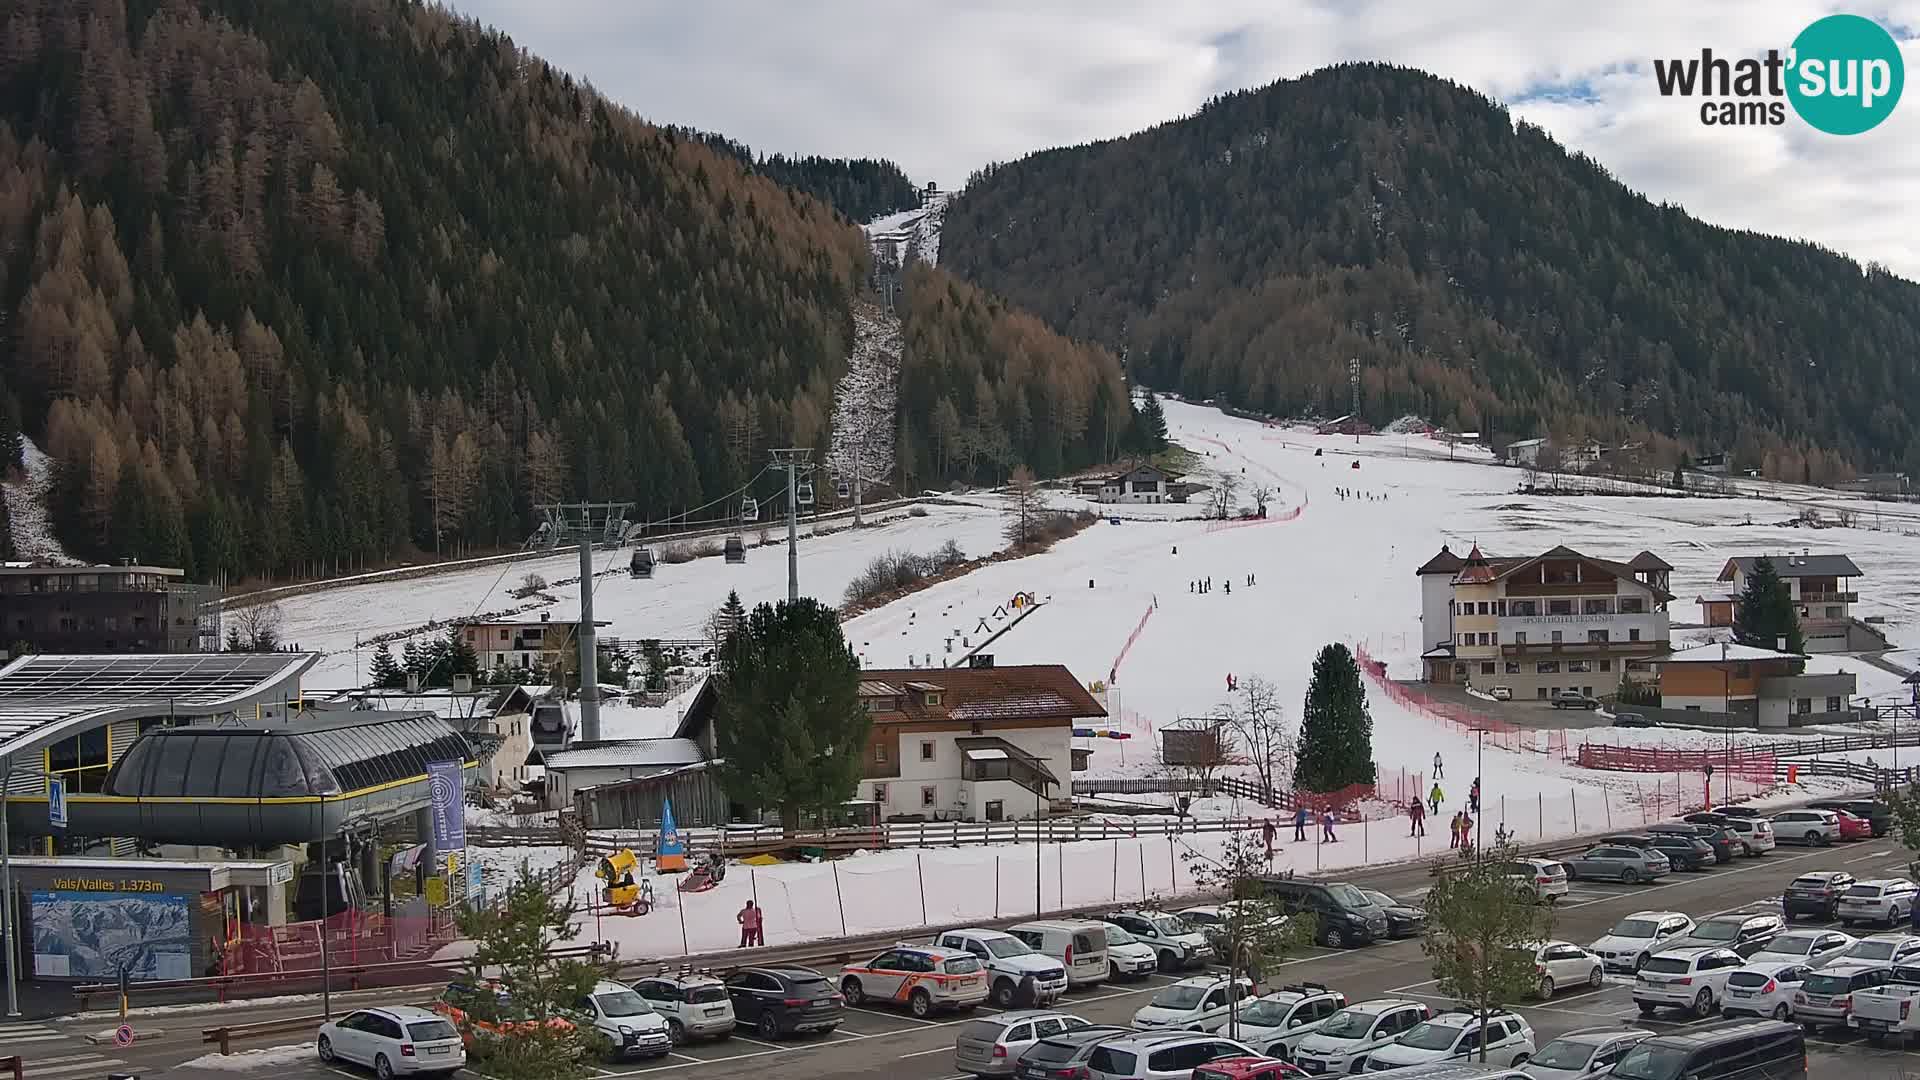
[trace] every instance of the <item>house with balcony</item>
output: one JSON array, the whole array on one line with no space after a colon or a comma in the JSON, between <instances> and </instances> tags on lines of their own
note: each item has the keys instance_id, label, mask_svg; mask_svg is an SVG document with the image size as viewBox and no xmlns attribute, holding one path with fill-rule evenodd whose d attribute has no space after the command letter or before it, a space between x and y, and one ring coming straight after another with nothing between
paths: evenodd
<instances>
[{"instance_id":1,"label":"house with balcony","mask_svg":"<svg viewBox=\"0 0 1920 1080\"><path fill-rule=\"evenodd\" d=\"M1852 606L1859 602L1859 593L1852 588L1851 580L1864 574L1846 554L1788 553L1777 556L1734 557L1728 560L1716 578L1719 589L1699 597L1706 626L1729 627L1736 623L1738 599L1744 593L1754 568L1762 557L1770 558L1777 574L1786 584L1799 617L1806 650L1811 654L1889 648L1889 643L1878 630L1853 617Z\"/></svg>"},{"instance_id":2,"label":"house with balcony","mask_svg":"<svg viewBox=\"0 0 1920 1080\"><path fill-rule=\"evenodd\" d=\"M138 564L129 559L120 564L57 566L28 562L9 562L0 567L0 641L26 652L73 654L217 652L220 648L220 618L217 587L187 583L183 569Z\"/></svg>"},{"instance_id":3,"label":"house with balcony","mask_svg":"<svg viewBox=\"0 0 1920 1080\"><path fill-rule=\"evenodd\" d=\"M1102 478L1099 483L1096 498L1101 503L1159 503L1171 501L1172 488L1178 486L1178 478L1161 468L1145 462L1135 465L1123 472ZM1182 488L1182 499L1186 491Z\"/></svg>"},{"instance_id":4,"label":"house with balcony","mask_svg":"<svg viewBox=\"0 0 1920 1080\"><path fill-rule=\"evenodd\" d=\"M1806 673L1806 655L1727 642L1714 642L1673 653L1659 660L1663 712L1699 713L1702 721L1772 729L1859 719L1850 705L1856 691L1856 677L1849 672Z\"/></svg>"},{"instance_id":5,"label":"house with balcony","mask_svg":"<svg viewBox=\"0 0 1920 1080\"><path fill-rule=\"evenodd\" d=\"M536 669L563 657L569 665L577 660L579 619L554 619L544 612L537 619L470 619L456 623L465 642L474 649L482 669L499 667ZM604 620L596 620L595 627L604 627L611 624Z\"/></svg>"},{"instance_id":6,"label":"house with balcony","mask_svg":"<svg viewBox=\"0 0 1920 1080\"><path fill-rule=\"evenodd\" d=\"M1561 545L1535 556L1488 557L1475 545L1464 558L1446 548L1421 567L1423 659L1428 682L1511 688L1514 697L1545 700L1561 690L1575 690L1597 696L1609 693L1621 680L1650 681L1656 676L1653 661L1669 651L1668 587L1672 566L1647 550L1624 562L1590 556Z\"/></svg>"}]
</instances>

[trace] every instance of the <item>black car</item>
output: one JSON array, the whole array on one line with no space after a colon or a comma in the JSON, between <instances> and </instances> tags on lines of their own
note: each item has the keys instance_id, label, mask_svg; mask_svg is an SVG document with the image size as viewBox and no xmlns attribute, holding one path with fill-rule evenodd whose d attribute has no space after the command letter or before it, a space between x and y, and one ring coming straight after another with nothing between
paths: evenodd
<instances>
[{"instance_id":1,"label":"black car","mask_svg":"<svg viewBox=\"0 0 1920 1080\"><path fill-rule=\"evenodd\" d=\"M1873 838L1884 837L1892 828L1894 821L1893 813L1890 807L1876 799L1833 799L1808 803L1807 809L1842 811L1867 820L1871 827Z\"/></svg>"},{"instance_id":2,"label":"black car","mask_svg":"<svg viewBox=\"0 0 1920 1080\"><path fill-rule=\"evenodd\" d=\"M1361 889L1364 894L1387 913L1388 925L1388 935L1395 939L1418 936L1424 932L1427 916L1423 908L1399 900L1386 893L1371 889Z\"/></svg>"},{"instance_id":3,"label":"black car","mask_svg":"<svg viewBox=\"0 0 1920 1080\"><path fill-rule=\"evenodd\" d=\"M1795 1024L1771 1020L1735 1020L1700 1028L1659 1035L1642 1041L1624 1054L1608 1075L1623 1080L1659 1080L1676 1077L1725 1077L1731 1080L1803 1080L1808 1076L1806 1036Z\"/></svg>"},{"instance_id":4,"label":"black car","mask_svg":"<svg viewBox=\"0 0 1920 1080\"><path fill-rule=\"evenodd\" d=\"M1637 712L1619 712L1614 714L1612 726L1620 728L1646 728L1656 726L1642 714Z\"/></svg>"},{"instance_id":5,"label":"black car","mask_svg":"<svg viewBox=\"0 0 1920 1080\"><path fill-rule=\"evenodd\" d=\"M1760 819L1772 816L1763 811L1749 807L1730 805L1713 807L1712 812L1731 818Z\"/></svg>"},{"instance_id":6,"label":"black car","mask_svg":"<svg viewBox=\"0 0 1920 1080\"><path fill-rule=\"evenodd\" d=\"M1718 861L1715 848L1703 838L1664 832L1648 833L1651 842L1648 846L1667 855L1671 863L1677 868L1689 870L1701 870Z\"/></svg>"},{"instance_id":7,"label":"black car","mask_svg":"<svg viewBox=\"0 0 1920 1080\"><path fill-rule=\"evenodd\" d=\"M1723 825L1685 822L1655 824L1647 826L1645 831L1650 834L1668 833L1684 836L1695 836L1707 842L1712 848L1716 863L1731 862L1739 846L1737 840L1731 831Z\"/></svg>"},{"instance_id":8,"label":"black car","mask_svg":"<svg viewBox=\"0 0 1920 1080\"><path fill-rule=\"evenodd\" d=\"M1259 879L1259 886L1285 914L1310 913L1317 921L1317 940L1326 947L1339 948L1368 944L1389 935L1388 915L1360 889L1350 883L1313 881L1276 876Z\"/></svg>"},{"instance_id":9,"label":"black car","mask_svg":"<svg viewBox=\"0 0 1920 1080\"><path fill-rule=\"evenodd\" d=\"M1853 875L1843 871L1819 871L1803 874L1789 883L1783 894L1783 906L1786 917L1791 920L1800 915L1811 915L1826 921L1837 919L1837 901L1856 883Z\"/></svg>"},{"instance_id":10,"label":"black car","mask_svg":"<svg viewBox=\"0 0 1920 1080\"><path fill-rule=\"evenodd\" d=\"M763 1038L771 1040L789 1034L831 1032L841 1024L844 1014L843 999L828 979L810 968L786 965L766 965L740 968L728 975L725 983L738 1025L750 1027Z\"/></svg>"}]
</instances>

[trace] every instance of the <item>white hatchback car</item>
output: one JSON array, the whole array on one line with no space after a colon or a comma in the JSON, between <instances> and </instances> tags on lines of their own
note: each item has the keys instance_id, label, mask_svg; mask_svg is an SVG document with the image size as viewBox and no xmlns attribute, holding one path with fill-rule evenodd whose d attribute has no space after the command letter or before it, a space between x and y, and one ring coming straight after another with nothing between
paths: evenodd
<instances>
[{"instance_id":1,"label":"white hatchback car","mask_svg":"<svg viewBox=\"0 0 1920 1080\"><path fill-rule=\"evenodd\" d=\"M1394 1042L1376 1049L1367 1057L1366 1070L1369 1074L1451 1059L1466 1060L1469 1054L1477 1056L1480 1045L1480 1020L1475 1014L1448 1011L1415 1026ZM1504 1011L1496 1011L1489 1016L1486 1044L1488 1064L1507 1064L1518 1067L1531 1058L1535 1050L1534 1033L1530 1026L1517 1015Z\"/></svg>"},{"instance_id":2,"label":"white hatchback car","mask_svg":"<svg viewBox=\"0 0 1920 1080\"><path fill-rule=\"evenodd\" d=\"M1553 903L1570 893L1569 875L1565 865L1556 861L1529 857L1513 860L1505 865L1508 876L1520 890L1528 894L1537 902Z\"/></svg>"},{"instance_id":3,"label":"white hatchback car","mask_svg":"<svg viewBox=\"0 0 1920 1080\"><path fill-rule=\"evenodd\" d=\"M1108 923L1105 930L1107 942L1107 955L1110 978L1115 981L1144 978L1158 970L1159 962L1156 950L1134 938L1131 933L1116 924Z\"/></svg>"},{"instance_id":4,"label":"white hatchback car","mask_svg":"<svg viewBox=\"0 0 1920 1080\"><path fill-rule=\"evenodd\" d=\"M391 1006L358 1010L319 1026L316 1038L317 1055L325 1062L343 1060L371 1067L381 1080L404 1074L436 1074L447 1076L466 1065L466 1054L461 1036L451 1023L434 1012L415 1006Z\"/></svg>"},{"instance_id":5,"label":"white hatchback car","mask_svg":"<svg viewBox=\"0 0 1920 1080\"><path fill-rule=\"evenodd\" d=\"M1731 949L1696 947L1669 950L1652 956L1637 974L1632 996L1642 1016L1652 1016L1659 1007L1680 1008L1699 1018L1709 1017L1724 996L1728 979L1734 970L1744 966L1745 960Z\"/></svg>"},{"instance_id":6,"label":"white hatchback car","mask_svg":"<svg viewBox=\"0 0 1920 1080\"><path fill-rule=\"evenodd\" d=\"M1557 988L1580 985L1596 988L1602 985L1604 978L1604 964L1600 956L1568 941L1546 941L1532 946L1536 975L1536 992L1542 999L1551 998Z\"/></svg>"},{"instance_id":7,"label":"white hatchback car","mask_svg":"<svg viewBox=\"0 0 1920 1080\"><path fill-rule=\"evenodd\" d=\"M1830 810L1803 809L1786 811L1773 816L1770 820L1775 837L1782 842L1819 846L1829 846L1841 839L1838 815Z\"/></svg>"},{"instance_id":8,"label":"white hatchback car","mask_svg":"<svg viewBox=\"0 0 1920 1080\"><path fill-rule=\"evenodd\" d=\"M1767 1017L1780 1020L1792 1020L1793 998L1812 969L1803 961L1753 961L1733 971L1727 980L1721 1008L1722 1015L1728 1017L1744 1016Z\"/></svg>"},{"instance_id":9,"label":"white hatchback car","mask_svg":"<svg viewBox=\"0 0 1920 1080\"><path fill-rule=\"evenodd\" d=\"M1225 1023L1230 1005L1252 996L1253 982L1244 976L1236 977L1231 984L1224 975L1204 975L1187 978L1165 986L1134 1014L1130 1025L1137 1030L1171 1030L1210 1031Z\"/></svg>"},{"instance_id":10,"label":"white hatchback car","mask_svg":"<svg viewBox=\"0 0 1920 1080\"><path fill-rule=\"evenodd\" d=\"M1830 930L1796 930L1779 934L1767 941L1765 947L1748 958L1750 964L1771 962L1794 963L1816 969L1836 958L1856 941L1852 935Z\"/></svg>"},{"instance_id":11,"label":"white hatchback car","mask_svg":"<svg viewBox=\"0 0 1920 1080\"><path fill-rule=\"evenodd\" d=\"M1642 911L1626 915L1605 934L1587 947L1600 957L1608 970L1633 973L1664 943L1688 934L1695 925L1693 919L1683 913L1672 911Z\"/></svg>"},{"instance_id":12,"label":"white hatchback car","mask_svg":"<svg viewBox=\"0 0 1920 1080\"><path fill-rule=\"evenodd\" d=\"M737 1023L731 1000L724 982L709 974L682 969L678 971L667 971L635 981L631 987L656 1012L665 1019L670 1038L677 1046L696 1038L731 1038Z\"/></svg>"},{"instance_id":13,"label":"white hatchback car","mask_svg":"<svg viewBox=\"0 0 1920 1080\"><path fill-rule=\"evenodd\" d=\"M1372 1050L1390 1043L1407 1031L1430 1018L1431 1010L1427 1005L1405 998L1376 998L1350 1005L1329 1017L1294 1047L1291 1061L1310 1074L1343 1075L1363 1069L1368 1055Z\"/></svg>"}]
</instances>

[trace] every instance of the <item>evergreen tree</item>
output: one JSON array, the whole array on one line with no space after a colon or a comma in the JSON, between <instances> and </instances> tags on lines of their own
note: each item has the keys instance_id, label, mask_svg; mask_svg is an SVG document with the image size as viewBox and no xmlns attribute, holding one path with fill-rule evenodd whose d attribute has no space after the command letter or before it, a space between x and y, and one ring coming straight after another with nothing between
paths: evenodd
<instances>
[{"instance_id":1,"label":"evergreen tree","mask_svg":"<svg viewBox=\"0 0 1920 1080\"><path fill-rule=\"evenodd\" d=\"M1306 694L1294 779L1296 788L1313 792L1331 792L1355 784L1367 784L1375 782L1375 767L1372 746L1372 722L1361 677L1355 659L1343 643L1325 645L1314 661L1310 683Z\"/></svg>"},{"instance_id":2,"label":"evergreen tree","mask_svg":"<svg viewBox=\"0 0 1920 1080\"><path fill-rule=\"evenodd\" d=\"M1157 453L1166 449L1168 444L1168 431L1164 410L1157 394L1149 391L1139 409L1138 417L1141 428L1141 449L1148 453Z\"/></svg>"},{"instance_id":3,"label":"evergreen tree","mask_svg":"<svg viewBox=\"0 0 1920 1080\"><path fill-rule=\"evenodd\" d=\"M1735 640L1744 645L1772 650L1781 648L1781 639L1785 639L1785 652L1804 653L1804 641L1787 582L1779 576L1773 560L1763 556L1755 561L1737 603L1733 632Z\"/></svg>"},{"instance_id":4,"label":"evergreen tree","mask_svg":"<svg viewBox=\"0 0 1920 1080\"><path fill-rule=\"evenodd\" d=\"M499 903L460 909L454 916L463 937L475 947L466 959L463 986L487 988L478 993L461 993L462 1025L477 1021L491 1024L531 1017L551 1017L572 1011L602 977L596 965L586 958L554 955L555 950L574 940L580 931L576 907L549 894L523 865ZM542 1023L516 1027L512 1038L491 1038L470 1029L475 1068L499 1080L564 1080L587 1075L609 1046L588 1024L560 1026ZM511 990L511 1015L502 1015L507 996L491 990L494 981Z\"/></svg>"},{"instance_id":5,"label":"evergreen tree","mask_svg":"<svg viewBox=\"0 0 1920 1080\"><path fill-rule=\"evenodd\" d=\"M858 699L859 665L840 628L836 611L804 596L797 600L756 606L722 647L715 673L718 695L714 723L720 781L736 799L750 806L778 808L784 829L796 829L802 809L823 809L851 798L862 774L864 750L872 721Z\"/></svg>"},{"instance_id":6,"label":"evergreen tree","mask_svg":"<svg viewBox=\"0 0 1920 1080\"><path fill-rule=\"evenodd\" d=\"M374 688L389 689L397 689L405 686L405 673L395 661L387 644L383 642L378 646L371 662L369 674L369 685Z\"/></svg>"},{"instance_id":7,"label":"evergreen tree","mask_svg":"<svg viewBox=\"0 0 1920 1080\"><path fill-rule=\"evenodd\" d=\"M436 681L434 685L451 686L452 676L458 674L477 675L479 671L479 662L477 654L472 645L468 642L459 626L450 626L444 640L440 645L441 661L435 674Z\"/></svg>"},{"instance_id":8,"label":"evergreen tree","mask_svg":"<svg viewBox=\"0 0 1920 1080\"><path fill-rule=\"evenodd\" d=\"M658 639L649 639L642 642L642 659L645 669L644 689L650 692L662 691L666 689L666 673L667 663ZM730 594L731 601L738 594Z\"/></svg>"},{"instance_id":9,"label":"evergreen tree","mask_svg":"<svg viewBox=\"0 0 1920 1080\"><path fill-rule=\"evenodd\" d=\"M403 647L401 663L402 678L401 687L406 685L405 676L424 676L430 659L416 643L413 639L409 638Z\"/></svg>"},{"instance_id":10,"label":"evergreen tree","mask_svg":"<svg viewBox=\"0 0 1920 1080\"><path fill-rule=\"evenodd\" d=\"M21 417L20 401L0 383L0 475L22 466L23 460Z\"/></svg>"},{"instance_id":11,"label":"evergreen tree","mask_svg":"<svg viewBox=\"0 0 1920 1080\"><path fill-rule=\"evenodd\" d=\"M726 600L720 609L717 627L720 631L720 640L724 641L746 621L746 610L736 590L730 590Z\"/></svg>"}]
</instances>

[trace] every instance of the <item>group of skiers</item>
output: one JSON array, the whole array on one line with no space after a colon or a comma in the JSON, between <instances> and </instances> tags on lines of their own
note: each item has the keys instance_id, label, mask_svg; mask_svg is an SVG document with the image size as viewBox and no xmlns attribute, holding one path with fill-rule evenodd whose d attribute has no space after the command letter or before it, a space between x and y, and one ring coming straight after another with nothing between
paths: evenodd
<instances>
[{"instance_id":1,"label":"group of skiers","mask_svg":"<svg viewBox=\"0 0 1920 1080\"><path fill-rule=\"evenodd\" d=\"M1306 806L1297 807L1293 817L1294 841L1307 841L1307 829L1317 820L1321 828L1320 841L1330 843L1339 842L1334 828L1338 821L1337 813L1330 808L1320 811L1317 815ZM1273 818L1263 821L1262 832L1269 861L1274 857L1277 829Z\"/></svg>"},{"instance_id":2,"label":"group of skiers","mask_svg":"<svg viewBox=\"0 0 1920 1080\"><path fill-rule=\"evenodd\" d=\"M1369 501L1388 501L1388 496L1384 493L1378 494L1350 489L1336 487L1336 493L1343 502L1349 499Z\"/></svg>"},{"instance_id":3,"label":"group of skiers","mask_svg":"<svg viewBox=\"0 0 1920 1080\"><path fill-rule=\"evenodd\" d=\"M1443 776L1443 762L1440 754L1436 753L1434 760L1435 781L1425 801L1417 798L1410 801L1407 811L1410 822L1409 836L1424 837L1426 833L1424 823L1429 814L1437 817L1445 800L1445 794L1439 781ZM1466 808L1456 812L1450 822L1450 847L1471 851L1473 843L1474 816L1480 814L1481 780L1475 776L1470 788ZM1496 833L1497 837L1506 835L1503 825Z\"/></svg>"},{"instance_id":4,"label":"group of skiers","mask_svg":"<svg viewBox=\"0 0 1920 1080\"><path fill-rule=\"evenodd\" d=\"M1204 594L1213 591L1213 580L1210 576L1204 579L1190 580L1190 593ZM1250 573L1245 576L1244 587L1253 587L1257 582L1256 575ZM1229 579L1222 582L1224 593L1231 594L1232 583Z\"/></svg>"}]
</instances>

